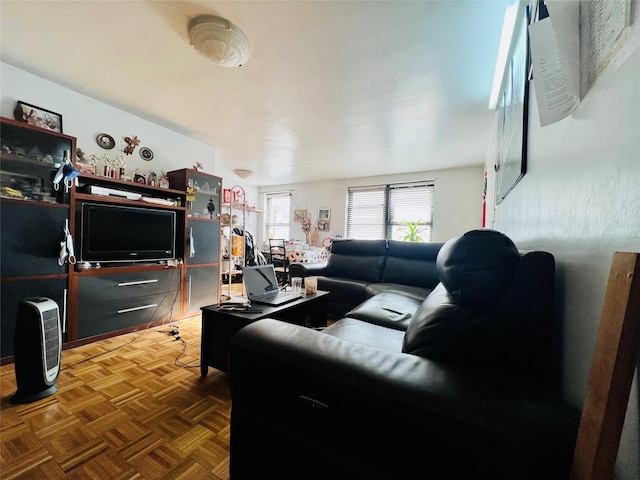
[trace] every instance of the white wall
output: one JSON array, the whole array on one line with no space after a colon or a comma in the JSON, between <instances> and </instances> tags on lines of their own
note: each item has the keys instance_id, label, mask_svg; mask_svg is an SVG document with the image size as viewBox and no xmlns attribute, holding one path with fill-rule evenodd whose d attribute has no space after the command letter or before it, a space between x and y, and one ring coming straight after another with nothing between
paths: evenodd
<instances>
[{"instance_id":1,"label":"white wall","mask_svg":"<svg viewBox=\"0 0 640 480\"><path fill-rule=\"evenodd\" d=\"M330 232L319 232L317 245L321 245L323 238L338 235L345 236L347 191L349 187L424 180L434 180L434 224L432 242L443 242L452 237L460 235L469 230L481 227L483 179L483 167L473 167L421 172L409 174L369 177L309 183L294 184L260 188L260 202L264 200L264 192L291 191L292 195L291 230L291 238L303 240L304 236L299 224L293 222L293 209L309 209L315 224L319 208L331 208ZM258 234L262 241L262 225Z\"/></svg>"},{"instance_id":2,"label":"white wall","mask_svg":"<svg viewBox=\"0 0 640 480\"><path fill-rule=\"evenodd\" d=\"M574 404L582 407L612 256L615 251L640 251L640 51L636 50L617 70L612 66L603 72L571 116L557 123L541 128L533 89L530 103L528 171L512 192L495 209L490 225L510 236L520 248L546 250L554 254L557 264L557 316L562 325L564 350L563 372L565 397ZM616 467L616 479L640 479L638 409L639 401L636 376L630 399ZM489 152L487 163L488 171L492 173L493 153ZM492 188L494 181L492 176L489 183Z\"/></svg>"},{"instance_id":3,"label":"white wall","mask_svg":"<svg viewBox=\"0 0 640 480\"><path fill-rule=\"evenodd\" d=\"M13 111L18 100L53 111L63 116L63 132L77 138L77 148L81 148L88 158L92 153L101 156L106 153L111 159L117 158L122 152L125 137L137 136L142 142L132 155L125 155L128 174L137 168L146 174L150 169L159 174L161 170L166 171L193 167L196 161L202 162L206 173L221 176L225 187L238 184L245 188L248 198L256 198L257 188L244 184L233 172L216 167L214 147L185 136L52 82L5 63L0 63L0 83L2 95L0 102L0 116L13 119ZM111 150L104 150L98 146L95 139L99 133L107 133L116 140L116 147ZM154 153L154 160L146 162L139 155L139 147L149 147ZM104 161L97 164L102 167Z\"/></svg>"},{"instance_id":4,"label":"white wall","mask_svg":"<svg viewBox=\"0 0 640 480\"><path fill-rule=\"evenodd\" d=\"M214 147L185 136L99 101L5 63L0 63L0 83L2 94L0 101L0 115L13 119L13 111L18 100L60 113L63 117L63 132L77 138L77 147L82 149L87 159L92 153L102 157L105 153L113 160L120 155L125 136L136 136L142 141L133 155L125 155L128 173L138 167L144 174L151 170L157 172L192 167L197 160L203 164L205 172L223 177L223 187L241 186L245 191L247 200L255 203L261 209L265 191L292 190L292 206L309 210L316 221L319 208L331 208L330 231L318 233L318 245L326 237L344 233L346 192L349 186L420 180L435 180L434 241L445 241L468 230L480 227L481 217L482 174L481 167L476 167L383 177L367 177L343 181L288 185L258 189L251 180L243 181L232 172L216 164ZM254 234L260 246L262 242L262 215L248 214L246 218L247 229ZM97 145L95 139L99 133L107 133L116 139L116 148L105 151ZM142 160L138 153L140 147L149 147L154 153L154 159L149 162ZM291 238L304 239L304 235L292 219Z\"/></svg>"}]
</instances>

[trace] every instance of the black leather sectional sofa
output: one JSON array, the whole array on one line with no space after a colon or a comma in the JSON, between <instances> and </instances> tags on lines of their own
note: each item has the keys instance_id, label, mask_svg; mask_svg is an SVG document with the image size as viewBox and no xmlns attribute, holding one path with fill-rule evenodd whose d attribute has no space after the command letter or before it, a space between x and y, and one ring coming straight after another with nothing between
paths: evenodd
<instances>
[{"instance_id":1,"label":"black leather sectional sofa","mask_svg":"<svg viewBox=\"0 0 640 480\"><path fill-rule=\"evenodd\" d=\"M579 420L579 410L565 403L556 387L559 376L559 360L554 345L553 299L555 267L553 257L547 252L519 252L510 238L491 230L476 230L432 248L437 251L430 262L393 255L398 275L366 275L372 264L384 273L391 243L346 241L333 243L361 253L349 259L350 269L327 265L329 273L319 285L346 289L333 297L333 307L345 308L350 303L356 307L321 332L267 318L245 327L233 338L230 347L230 372L232 400L230 473L232 480L253 479L269 474L285 479L567 479ZM412 277L421 267L429 280L411 283L407 291L402 291L399 280ZM420 301L416 287L430 292ZM374 256L377 251L384 258L376 263Z\"/></svg>"},{"instance_id":2,"label":"black leather sectional sofa","mask_svg":"<svg viewBox=\"0 0 640 480\"><path fill-rule=\"evenodd\" d=\"M332 242L330 260L322 263L295 263L290 265L290 277L318 276L318 289L330 292L328 300L328 308L329 318L337 319L369 298L383 292L395 292L422 301L439 283L435 262L442 243L419 243L390 240L369 240L337 239Z\"/></svg>"}]
</instances>

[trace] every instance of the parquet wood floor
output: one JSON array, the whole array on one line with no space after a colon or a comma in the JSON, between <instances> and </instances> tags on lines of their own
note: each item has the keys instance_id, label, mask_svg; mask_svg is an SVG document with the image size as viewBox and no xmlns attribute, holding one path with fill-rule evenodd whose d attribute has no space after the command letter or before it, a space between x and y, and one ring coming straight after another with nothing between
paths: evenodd
<instances>
[{"instance_id":1,"label":"parquet wood floor","mask_svg":"<svg viewBox=\"0 0 640 480\"><path fill-rule=\"evenodd\" d=\"M0 476L3 480L18 479L199 479L228 480L230 399L229 379L226 374L210 369L207 378L201 378L199 369L201 320L199 316L175 323L184 342L174 339L167 324L63 351L60 376L57 381L58 392L47 398L30 404L12 405L8 401L16 391L14 364L0 366Z\"/></svg>"}]
</instances>

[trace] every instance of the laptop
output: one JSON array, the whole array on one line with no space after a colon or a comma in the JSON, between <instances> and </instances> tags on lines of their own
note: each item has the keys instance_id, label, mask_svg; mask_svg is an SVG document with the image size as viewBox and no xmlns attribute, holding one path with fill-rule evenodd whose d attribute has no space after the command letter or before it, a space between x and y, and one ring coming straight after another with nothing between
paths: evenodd
<instances>
[{"instance_id":1,"label":"laptop","mask_svg":"<svg viewBox=\"0 0 640 480\"><path fill-rule=\"evenodd\" d=\"M243 268L243 280L247 294L248 299L252 302L274 306L276 306L296 300L302 297L302 293L284 292L280 291L277 281L275 270L272 264L252 266Z\"/></svg>"}]
</instances>

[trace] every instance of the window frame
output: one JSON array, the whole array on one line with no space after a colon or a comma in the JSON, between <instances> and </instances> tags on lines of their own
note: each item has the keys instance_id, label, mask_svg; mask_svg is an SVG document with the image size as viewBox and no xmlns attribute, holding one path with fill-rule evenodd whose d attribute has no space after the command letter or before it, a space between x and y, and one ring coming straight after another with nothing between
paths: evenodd
<instances>
[{"instance_id":1,"label":"window frame","mask_svg":"<svg viewBox=\"0 0 640 480\"><path fill-rule=\"evenodd\" d=\"M419 218L408 220L414 222L420 220L422 242L431 242L433 237L433 220L435 181L431 180L423 180L364 186L347 187L347 238L370 239L394 239L394 228L396 232L396 240L404 240L398 237L399 230L406 227L403 219L392 218L399 207L406 203L408 189L422 189L423 193L418 200L424 203L425 213ZM353 218L358 212L363 213L362 218Z\"/></svg>"},{"instance_id":2,"label":"window frame","mask_svg":"<svg viewBox=\"0 0 640 480\"><path fill-rule=\"evenodd\" d=\"M267 243L270 238L283 238L287 241L290 237L291 219L291 198L292 196L290 191L278 191L276 192L266 192L264 195L264 229L263 227L264 242ZM281 221L272 221L274 213L272 211L273 201L271 200L277 198L288 198L288 206L286 215L282 215L283 220L286 217L287 222ZM277 231L286 228L287 236L281 236L275 233L271 236L269 231Z\"/></svg>"}]
</instances>

